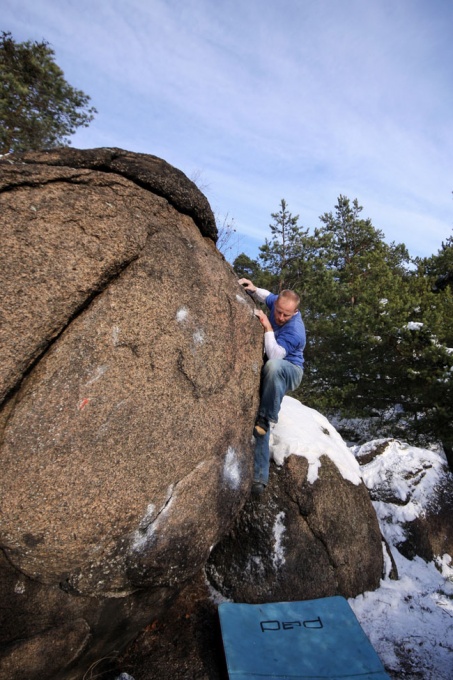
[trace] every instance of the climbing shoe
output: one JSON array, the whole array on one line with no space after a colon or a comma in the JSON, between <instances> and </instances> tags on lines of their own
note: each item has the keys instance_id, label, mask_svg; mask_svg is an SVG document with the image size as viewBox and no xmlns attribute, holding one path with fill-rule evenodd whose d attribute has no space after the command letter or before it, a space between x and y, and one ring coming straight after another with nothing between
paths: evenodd
<instances>
[{"instance_id":1,"label":"climbing shoe","mask_svg":"<svg viewBox=\"0 0 453 680\"><path fill-rule=\"evenodd\" d=\"M258 482L253 482L252 487L252 496L256 498L262 495L266 487L264 483Z\"/></svg>"},{"instance_id":2,"label":"climbing shoe","mask_svg":"<svg viewBox=\"0 0 453 680\"><path fill-rule=\"evenodd\" d=\"M258 417L255 423L254 432L255 436L262 437L268 432L269 426L269 422L266 418L262 416L258 416Z\"/></svg>"}]
</instances>

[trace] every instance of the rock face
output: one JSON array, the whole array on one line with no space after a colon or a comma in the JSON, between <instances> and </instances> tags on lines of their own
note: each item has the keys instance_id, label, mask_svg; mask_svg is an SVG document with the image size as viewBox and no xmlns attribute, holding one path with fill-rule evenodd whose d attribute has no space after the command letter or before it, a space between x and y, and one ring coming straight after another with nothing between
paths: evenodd
<instances>
[{"instance_id":1,"label":"rock face","mask_svg":"<svg viewBox=\"0 0 453 680\"><path fill-rule=\"evenodd\" d=\"M257 406L262 333L251 304L215 246L215 224L207 200L182 173L158 158L113 149L67 150L9 156L0 161L1 283L1 440L0 601L0 679L81 678L92 663L118 649L161 612L183 584L204 565L212 547L227 530L244 501L250 487L252 455L250 434Z\"/></svg>"},{"instance_id":2,"label":"rock face","mask_svg":"<svg viewBox=\"0 0 453 680\"><path fill-rule=\"evenodd\" d=\"M315 442L325 441L326 450L338 448L344 463L349 455L353 466L357 462L327 420L313 411L285 397L282 410L292 401L297 407L294 418L316 416L312 424L308 419L300 424L308 445L305 455L293 454L301 440L284 444L288 450L282 466L272 464L269 484L264 494L256 500L250 499L235 522L230 534L220 541L210 556L206 569L210 581L221 594L235 601L255 603L312 599L334 595L351 597L378 587L383 571L382 538L377 518L366 487L360 480L360 473L354 483L343 476L340 469L328 455L321 455L316 463L320 464L316 480L311 479L313 466L311 448ZM270 438L274 443L274 458L278 457L276 451L280 434L284 435L285 417L284 413ZM315 434L311 445L308 430ZM330 441L336 435L333 448Z\"/></svg>"}]
</instances>

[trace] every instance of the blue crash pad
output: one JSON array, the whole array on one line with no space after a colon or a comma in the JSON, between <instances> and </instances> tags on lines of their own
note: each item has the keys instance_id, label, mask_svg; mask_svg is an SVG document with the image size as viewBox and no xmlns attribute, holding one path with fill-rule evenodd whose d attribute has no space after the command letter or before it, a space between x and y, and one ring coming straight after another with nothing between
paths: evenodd
<instances>
[{"instance_id":1,"label":"blue crash pad","mask_svg":"<svg viewBox=\"0 0 453 680\"><path fill-rule=\"evenodd\" d=\"M218 610L228 672L231 680L304 680L308 679L349 680L390 680L379 658L345 598L337 596L307 601L272 603L253 605L227 602L220 605Z\"/></svg>"}]
</instances>

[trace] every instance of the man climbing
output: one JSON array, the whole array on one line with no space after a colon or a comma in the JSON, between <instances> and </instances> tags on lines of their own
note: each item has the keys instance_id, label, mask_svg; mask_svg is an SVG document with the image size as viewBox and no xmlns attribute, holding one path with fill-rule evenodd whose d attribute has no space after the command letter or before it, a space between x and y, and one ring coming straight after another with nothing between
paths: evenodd
<instances>
[{"instance_id":1,"label":"man climbing","mask_svg":"<svg viewBox=\"0 0 453 680\"><path fill-rule=\"evenodd\" d=\"M269 449L270 423L276 423L284 395L298 387L302 380L304 363L303 352L306 341L305 329L299 309L300 298L294 291L284 290L277 296L264 289L257 288L250 280L243 278L238 281L252 296L255 300L266 304L270 311L269 317L261 310L255 312L264 329L264 345L265 355L261 378L259 410L254 429L255 444L254 475L252 489L253 495L258 496L263 492L268 482L269 472Z\"/></svg>"}]
</instances>

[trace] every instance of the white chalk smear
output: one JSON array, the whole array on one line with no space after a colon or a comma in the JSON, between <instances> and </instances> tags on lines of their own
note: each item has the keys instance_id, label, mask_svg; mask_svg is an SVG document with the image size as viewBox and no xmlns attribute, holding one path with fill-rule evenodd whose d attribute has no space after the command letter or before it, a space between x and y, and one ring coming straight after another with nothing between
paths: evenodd
<instances>
[{"instance_id":1,"label":"white chalk smear","mask_svg":"<svg viewBox=\"0 0 453 680\"><path fill-rule=\"evenodd\" d=\"M195 344L196 345L200 345L204 343L204 334L203 330L198 330L194 332L193 336L193 340Z\"/></svg>"},{"instance_id":2,"label":"white chalk smear","mask_svg":"<svg viewBox=\"0 0 453 680\"><path fill-rule=\"evenodd\" d=\"M182 307L177 311L176 315L176 319L178 322L182 322L186 320L189 316L189 312L186 307Z\"/></svg>"}]
</instances>

